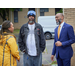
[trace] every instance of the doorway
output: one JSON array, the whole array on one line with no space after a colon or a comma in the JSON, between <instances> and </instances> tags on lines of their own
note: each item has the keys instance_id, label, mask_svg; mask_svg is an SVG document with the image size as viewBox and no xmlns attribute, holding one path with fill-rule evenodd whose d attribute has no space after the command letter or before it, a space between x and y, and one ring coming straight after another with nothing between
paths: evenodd
<instances>
[{"instance_id":1,"label":"doorway","mask_svg":"<svg viewBox=\"0 0 75 75\"><path fill-rule=\"evenodd\" d=\"M35 8L29 8L29 12L31 10L35 11Z\"/></svg>"},{"instance_id":2,"label":"doorway","mask_svg":"<svg viewBox=\"0 0 75 75\"><path fill-rule=\"evenodd\" d=\"M62 9L60 8L55 8L55 16L57 13L58 12Z\"/></svg>"}]
</instances>

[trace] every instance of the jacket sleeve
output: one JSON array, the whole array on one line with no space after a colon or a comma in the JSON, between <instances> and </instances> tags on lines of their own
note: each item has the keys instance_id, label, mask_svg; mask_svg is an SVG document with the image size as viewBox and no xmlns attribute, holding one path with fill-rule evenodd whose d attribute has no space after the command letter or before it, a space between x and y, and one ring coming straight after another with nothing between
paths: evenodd
<instances>
[{"instance_id":1,"label":"jacket sleeve","mask_svg":"<svg viewBox=\"0 0 75 75\"><path fill-rule=\"evenodd\" d=\"M21 51L25 50L25 45L23 41L23 37L21 32L23 32L23 27L21 27L19 34L18 41L19 47Z\"/></svg>"},{"instance_id":2,"label":"jacket sleeve","mask_svg":"<svg viewBox=\"0 0 75 75\"><path fill-rule=\"evenodd\" d=\"M69 40L64 42L62 42L62 46L65 47L74 43L75 42L75 38L74 31L72 26L69 26L68 29L68 34Z\"/></svg>"},{"instance_id":3,"label":"jacket sleeve","mask_svg":"<svg viewBox=\"0 0 75 75\"><path fill-rule=\"evenodd\" d=\"M45 47L46 43L45 38L42 26L41 27L40 38L40 47L43 53L44 49L45 51Z\"/></svg>"},{"instance_id":4,"label":"jacket sleeve","mask_svg":"<svg viewBox=\"0 0 75 75\"><path fill-rule=\"evenodd\" d=\"M20 58L18 48L15 38L11 38L7 41L8 43L9 48L10 46L11 54L16 58L17 58L18 61Z\"/></svg>"}]
</instances>

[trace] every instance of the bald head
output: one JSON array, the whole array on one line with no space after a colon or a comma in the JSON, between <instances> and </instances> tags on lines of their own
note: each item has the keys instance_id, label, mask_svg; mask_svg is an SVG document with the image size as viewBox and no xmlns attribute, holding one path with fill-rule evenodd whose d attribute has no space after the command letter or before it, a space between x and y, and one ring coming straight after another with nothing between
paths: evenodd
<instances>
[{"instance_id":1,"label":"bald head","mask_svg":"<svg viewBox=\"0 0 75 75\"><path fill-rule=\"evenodd\" d=\"M57 23L58 22L59 22L60 19L61 21L60 25L62 23L64 19L64 15L61 13L57 13L55 17Z\"/></svg>"},{"instance_id":2,"label":"bald head","mask_svg":"<svg viewBox=\"0 0 75 75\"><path fill-rule=\"evenodd\" d=\"M56 16L62 17L64 20L64 16L63 13L57 13Z\"/></svg>"}]
</instances>

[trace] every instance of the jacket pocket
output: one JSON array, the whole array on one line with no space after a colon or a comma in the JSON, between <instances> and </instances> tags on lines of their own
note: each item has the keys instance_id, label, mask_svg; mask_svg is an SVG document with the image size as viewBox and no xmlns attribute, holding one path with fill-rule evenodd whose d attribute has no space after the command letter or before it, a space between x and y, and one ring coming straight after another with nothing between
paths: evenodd
<instances>
[{"instance_id":1,"label":"jacket pocket","mask_svg":"<svg viewBox=\"0 0 75 75\"><path fill-rule=\"evenodd\" d=\"M36 31L37 35L40 35L40 30L38 30Z\"/></svg>"}]
</instances>

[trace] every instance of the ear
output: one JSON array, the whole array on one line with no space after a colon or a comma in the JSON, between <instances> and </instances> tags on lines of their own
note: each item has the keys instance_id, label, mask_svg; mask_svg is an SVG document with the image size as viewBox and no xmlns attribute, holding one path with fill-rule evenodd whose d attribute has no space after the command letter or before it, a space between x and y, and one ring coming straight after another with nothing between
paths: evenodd
<instances>
[{"instance_id":1,"label":"ear","mask_svg":"<svg viewBox=\"0 0 75 75\"><path fill-rule=\"evenodd\" d=\"M9 31L12 29L8 28Z\"/></svg>"}]
</instances>

